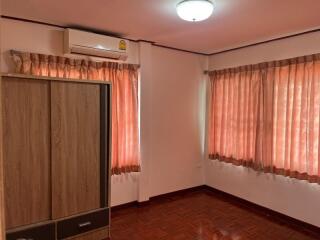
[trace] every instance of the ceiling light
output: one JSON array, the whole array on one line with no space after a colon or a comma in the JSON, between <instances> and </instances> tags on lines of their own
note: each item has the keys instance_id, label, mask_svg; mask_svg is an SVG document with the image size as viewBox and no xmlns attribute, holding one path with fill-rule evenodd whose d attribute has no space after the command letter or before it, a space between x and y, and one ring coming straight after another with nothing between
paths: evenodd
<instances>
[{"instance_id":1,"label":"ceiling light","mask_svg":"<svg viewBox=\"0 0 320 240\"><path fill-rule=\"evenodd\" d=\"M195 22L198 21L202 21L210 17L213 11L213 4L211 1L207 0L186 0L179 3L176 8L179 17L187 21L191 21Z\"/></svg>"}]
</instances>

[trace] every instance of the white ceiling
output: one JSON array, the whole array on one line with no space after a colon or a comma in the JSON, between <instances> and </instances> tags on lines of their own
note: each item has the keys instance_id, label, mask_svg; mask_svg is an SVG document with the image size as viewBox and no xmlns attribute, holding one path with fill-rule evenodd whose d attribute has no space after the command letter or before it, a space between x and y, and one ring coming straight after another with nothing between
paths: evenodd
<instances>
[{"instance_id":1,"label":"white ceiling","mask_svg":"<svg viewBox=\"0 0 320 240\"><path fill-rule=\"evenodd\" d=\"M77 27L115 34L129 39L150 41L160 45L208 54L224 50L306 31L320 28L320 0L215 0L215 12L207 21L197 23L185 22L176 15L175 7L179 0L60 0L2 0L2 15L27 19L64 26Z\"/></svg>"}]
</instances>

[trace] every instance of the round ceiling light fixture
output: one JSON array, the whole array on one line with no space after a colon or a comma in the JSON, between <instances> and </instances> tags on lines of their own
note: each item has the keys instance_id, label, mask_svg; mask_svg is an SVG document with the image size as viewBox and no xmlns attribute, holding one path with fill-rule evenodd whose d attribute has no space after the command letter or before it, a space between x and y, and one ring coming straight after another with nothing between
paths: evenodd
<instances>
[{"instance_id":1,"label":"round ceiling light fixture","mask_svg":"<svg viewBox=\"0 0 320 240\"><path fill-rule=\"evenodd\" d=\"M208 0L185 0L177 4L176 8L178 16L184 20L193 22L202 21L210 17L213 11L214 7L212 2Z\"/></svg>"}]
</instances>

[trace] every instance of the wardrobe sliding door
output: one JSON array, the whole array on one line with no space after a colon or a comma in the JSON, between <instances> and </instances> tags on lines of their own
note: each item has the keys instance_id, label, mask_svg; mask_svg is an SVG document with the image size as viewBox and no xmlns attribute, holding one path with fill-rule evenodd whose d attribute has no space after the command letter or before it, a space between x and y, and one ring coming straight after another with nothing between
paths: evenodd
<instances>
[{"instance_id":1,"label":"wardrobe sliding door","mask_svg":"<svg viewBox=\"0 0 320 240\"><path fill-rule=\"evenodd\" d=\"M51 82L51 113L52 175L52 218L56 219L81 213L100 208L100 86L95 84L80 83L62 82Z\"/></svg>"},{"instance_id":2,"label":"wardrobe sliding door","mask_svg":"<svg viewBox=\"0 0 320 240\"><path fill-rule=\"evenodd\" d=\"M50 154L50 125L49 82L36 80L11 78L3 77L2 82L3 118L3 146L5 189L5 204L6 228L9 229L19 226L31 224L49 220L51 217L51 193Z\"/></svg>"}]
</instances>

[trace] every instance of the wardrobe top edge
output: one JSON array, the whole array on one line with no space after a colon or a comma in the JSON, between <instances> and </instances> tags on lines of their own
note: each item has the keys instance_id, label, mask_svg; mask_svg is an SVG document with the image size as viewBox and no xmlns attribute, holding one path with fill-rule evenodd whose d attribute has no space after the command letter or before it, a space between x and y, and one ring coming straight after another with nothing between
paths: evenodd
<instances>
[{"instance_id":1,"label":"wardrobe top edge","mask_svg":"<svg viewBox=\"0 0 320 240\"><path fill-rule=\"evenodd\" d=\"M89 80L91 79L77 79L59 78L53 77L39 76L22 74L14 73L1 73L1 76L4 77L18 78L29 79L41 80L54 81L72 82L85 83L96 84L107 85L111 85L111 81Z\"/></svg>"}]
</instances>

